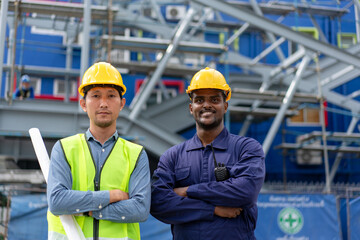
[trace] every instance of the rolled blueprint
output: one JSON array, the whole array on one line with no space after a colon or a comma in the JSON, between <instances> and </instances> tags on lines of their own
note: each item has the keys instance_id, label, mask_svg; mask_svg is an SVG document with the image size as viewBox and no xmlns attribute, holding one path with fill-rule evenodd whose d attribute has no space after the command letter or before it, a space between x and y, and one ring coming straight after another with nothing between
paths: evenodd
<instances>
[{"instance_id":1,"label":"rolled blueprint","mask_svg":"<svg viewBox=\"0 0 360 240\"><path fill-rule=\"evenodd\" d=\"M34 149L41 169L44 176L46 182L47 182L50 162L50 160L44 143L40 132L38 128L30 128L29 132ZM72 215L61 215L60 218L61 221L67 236L69 240L86 240L81 229Z\"/></svg>"}]
</instances>

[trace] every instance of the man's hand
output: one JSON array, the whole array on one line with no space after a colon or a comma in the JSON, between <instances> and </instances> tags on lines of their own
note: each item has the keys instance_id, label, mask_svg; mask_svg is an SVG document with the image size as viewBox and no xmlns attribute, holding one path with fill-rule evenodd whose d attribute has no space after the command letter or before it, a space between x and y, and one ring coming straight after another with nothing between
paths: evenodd
<instances>
[{"instance_id":1,"label":"man's hand","mask_svg":"<svg viewBox=\"0 0 360 240\"><path fill-rule=\"evenodd\" d=\"M186 192L188 188L189 187L181 187L177 188L174 188L174 192L178 195L183 197L187 197L187 192Z\"/></svg>"},{"instance_id":2,"label":"man's hand","mask_svg":"<svg viewBox=\"0 0 360 240\"><path fill-rule=\"evenodd\" d=\"M216 206L214 212L214 214L220 217L229 218L235 218L239 215L241 214L242 208L227 207L221 206Z\"/></svg>"},{"instance_id":3,"label":"man's hand","mask_svg":"<svg viewBox=\"0 0 360 240\"><path fill-rule=\"evenodd\" d=\"M108 191L110 192L110 203L117 202L123 200L128 200L129 198L129 197L128 193L125 192L118 189L116 189Z\"/></svg>"}]
</instances>

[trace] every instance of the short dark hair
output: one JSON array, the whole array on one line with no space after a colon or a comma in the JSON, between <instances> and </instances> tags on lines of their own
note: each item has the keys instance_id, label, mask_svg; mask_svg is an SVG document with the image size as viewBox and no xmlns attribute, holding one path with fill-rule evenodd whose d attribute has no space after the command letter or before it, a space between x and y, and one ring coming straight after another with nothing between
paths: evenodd
<instances>
[{"instance_id":1,"label":"short dark hair","mask_svg":"<svg viewBox=\"0 0 360 240\"><path fill-rule=\"evenodd\" d=\"M226 102L226 98L227 98L225 91L219 90L220 91L221 91L223 98L224 102ZM192 102L193 96L193 92L195 91L193 91L188 94L191 102Z\"/></svg>"},{"instance_id":2,"label":"short dark hair","mask_svg":"<svg viewBox=\"0 0 360 240\"><path fill-rule=\"evenodd\" d=\"M122 98L122 94L123 90L120 86L112 84L94 84L86 86L83 89L84 94L83 99L85 99L88 92L90 90L95 87L108 87L115 88L119 93L121 100Z\"/></svg>"}]
</instances>

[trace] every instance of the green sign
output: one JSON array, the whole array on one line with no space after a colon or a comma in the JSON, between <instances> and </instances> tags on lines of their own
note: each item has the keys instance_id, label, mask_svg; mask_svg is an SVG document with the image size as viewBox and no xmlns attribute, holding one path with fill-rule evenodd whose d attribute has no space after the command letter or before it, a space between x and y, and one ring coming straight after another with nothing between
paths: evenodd
<instances>
[{"instance_id":1,"label":"green sign","mask_svg":"<svg viewBox=\"0 0 360 240\"><path fill-rule=\"evenodd\" d=\"M302 228L304 223L303 217L301 213L298 209L290 207L289 207L282 209L278 215L278 224L280 228L284 233L289 234L295 234L299 232Z\"/></svg>"}]
</instances>

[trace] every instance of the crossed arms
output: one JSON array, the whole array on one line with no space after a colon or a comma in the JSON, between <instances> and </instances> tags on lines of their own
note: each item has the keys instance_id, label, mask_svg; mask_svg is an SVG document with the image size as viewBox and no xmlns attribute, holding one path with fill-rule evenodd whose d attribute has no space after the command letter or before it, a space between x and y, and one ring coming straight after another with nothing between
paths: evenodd
<instances>
[{"instance_id":1,"label":"crossed arms","mask_svg":"<svg viewBox=\"0 0 360 240\"><path fill-rule=\"evenodd\" d=\"M237 217L241 212L242 209L250 208L256 204L257 198L265 176L264 154L260 145L254 143L254 147L251 147L251 153L244 153L241 160L230 169L230 177L227 181L219 182L213 181L178 187L176 181L175 164L173 161L174 157L168 152L161 157L158 167L153 176L151 214L163 222L171 224L178 224L201 220L212 220L215 216L231 218Z\"/></svg>"},{"instance_id":2,"label":"crossed arms","mask_svg":"<svg viewBox=\"0 0 360 240\"><path fill-rule=\"evenodd\" d=\"M54 147L51 156L48 184L47 196L50 210L54 215L77 214L88 212L96 219L107 220L115 222L128 223L145 221L148 217L150 206L150 176L148 159L145 151L143 151L131 176L129 182L129 194L118 189L107 191L82 191L72 190L72 178L70 168L65 159L64 154L58 141Z\"/></svg>"}]
</instances>

